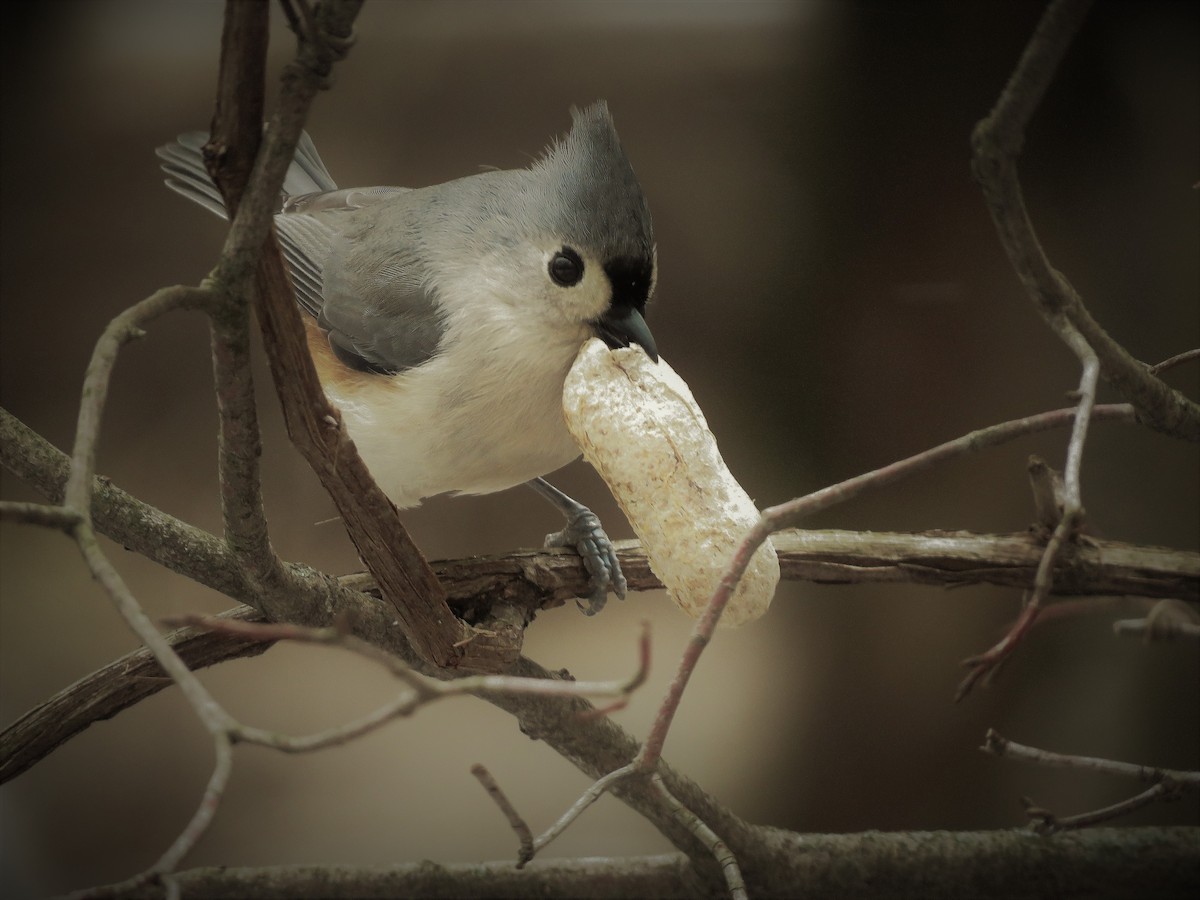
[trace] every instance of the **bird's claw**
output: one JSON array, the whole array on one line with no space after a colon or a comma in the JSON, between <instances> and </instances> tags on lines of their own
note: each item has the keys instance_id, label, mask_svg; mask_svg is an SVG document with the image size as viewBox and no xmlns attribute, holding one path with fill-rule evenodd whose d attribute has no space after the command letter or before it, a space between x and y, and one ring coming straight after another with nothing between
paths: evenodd
<instances>
[{"instance_id":1,"label":"bird's claw","mask_svg":"<svg viewBox=\"0 0 1200 900\"><path fill-rule=\"evenodd\" d=\"M596 515L584 507L569 517L566 527L561 531L547 535L544 546L574 548L580 555L589 574L589 593L587 597L577 599L577 604L582 612L590 616L599 612L605 605L610 588L620 600L626 598L627 582L622 572L615 548Z\"/></svg>"}]
</instances>

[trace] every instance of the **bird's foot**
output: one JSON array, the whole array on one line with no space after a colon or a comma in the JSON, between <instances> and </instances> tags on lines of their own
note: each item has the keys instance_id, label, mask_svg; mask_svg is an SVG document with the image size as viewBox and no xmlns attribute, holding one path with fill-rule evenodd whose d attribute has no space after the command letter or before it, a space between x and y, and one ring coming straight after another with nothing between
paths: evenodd
<instances>
[{"instance_id":1,"label":"bird's foot","mask_svg":"<svg viewBox=\"0 0 1200 900\"><path fill-rule=\"evenodd\" d=\"M586 615L594 615L604 608L610 588L621 600L625 597L627 586L612 542L601 525L599 518L589 509L539 477L526 484L558 508L566 518L567 524L563 530L546 536L545 546L574 548L580 555L589 574L589 596L576 600L579 607Z\"/></svg>"},{"instance_id":2,"label":"bird's foot","mask_svg":"<svg viewBox=\"0 0 1200 900\"><path fill-rule=\"evenodd\" d=\"M545 546L574 548L580 555L589 574L589 592L587 597L577 599L577 605L587 616L596 615L605 605L610 588L620 600L625 598L627 583L621 569L614 545L604 530L598 517L586 507L578 504L578 509L570 512L565 529L546 536Z\"/></svg>"}]
</instances>

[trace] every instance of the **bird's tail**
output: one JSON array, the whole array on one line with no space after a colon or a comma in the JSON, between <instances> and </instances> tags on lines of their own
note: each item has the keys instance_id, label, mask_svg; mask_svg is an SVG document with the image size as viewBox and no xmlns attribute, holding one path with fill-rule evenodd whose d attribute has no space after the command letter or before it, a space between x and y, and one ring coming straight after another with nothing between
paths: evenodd
<instances>
[{"instance_id":1,"label":"bird's tail","mask_svg":"<svg viewBox=\"0 0 1200 900\"><path fill-rule=\"evenodd\" d=\"M157 148L156 155L162 160L161 167L166 174L165 184L171 189L222 217L227 218L223 198L209 176L204 164L202 149L209 136L204 132L188 132L179 136L174 142ZM302 195L336 190L336 185L320 157L310 137L305 131L301 136L283 184L284 199Z\"/></svg>"}]
</instances>

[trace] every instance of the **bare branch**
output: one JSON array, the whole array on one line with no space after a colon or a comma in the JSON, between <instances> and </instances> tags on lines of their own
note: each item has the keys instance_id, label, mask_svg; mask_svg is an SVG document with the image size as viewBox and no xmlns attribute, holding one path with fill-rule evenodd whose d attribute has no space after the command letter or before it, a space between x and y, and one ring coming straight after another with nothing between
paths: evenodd
<instances>
[{"instance_id":1,"label":"bare branch","mask_svg":"<svg viewBox=\"0 0 1200 900\"><path fill-rule=\"evenodd\" d=\"M672 813L710 852L720 868L732 900L747 900L748 896L745 882L738 861L729 846L719 838L717 834L693 812L685 807L666 787L660 775L656 773L650 779L651 786Z\"/></svg>"},{"instance_id":2,"label":"bare branch","mask_svg":"<svg viewBox=\"0 0 1200 900\"><path fill-rule=\"evenodd\" d=\"M1200 349L1193 349L1175 355L1169 358L1149 367L1149 371L1153 374L1157 374L1180 365L1200 358Z\"/></svg>"},{"instance_id":3,"label":"bare branch","mask_svg":"<svg viewBox=\"0 0 1200 900\"><path fill-rule=\"evenodd\" d=\"M1067 408L1047 412L982 428L904 459L763 511L766 526L773 532L799 523L810 516L869 491L893 484L948 460L961 457L1029 435L1073 424L1076 414L1076 408ZM1132 407L1126 404L1096 405L1092 410L1091 421L1114 421L1133 423L1135 419Z\"/></svg>"},{"instance_id":4,"label":"bare branch","mask_svg":"<svg viewBox=\"0 0 1200 900\"><path fill-rule=\"evenodd\" d=\"M389 703L356 720L306 736L288 736L232 722L227 729L234 740L266 746L288 753L310 752L345 743L371 731L396 718L409 716L422 707L443 698L468 694L522 693L543 696L576 697L592 696L617 697L623 706L631 692L645 681L649 655L647 629L643 625L639 668L630 679L590 682L495 675L466 676L452 681L436 680L421 675L380 649L346 632L345 627L311 628L285 623L258 623L235 618L184 615L172 618L172 624L184 624L225 634L240 640L274 642L288 640L339 647L380 663L395 677L405 683L408 691Z\"/></svg>"},{"instance_id":5,"label":"bare branch","mask_svg":"<svg viewBox=\"0 0 1200 900\"><path fill-rule=\"evenodd\" d=\"M1043 548L1032 534L978 535L963 533L898 534L844 531L784 531L774 536L784 578L824 584L867 583L913 583L949 586L984 583L1030 588ZM0 783L15 776L92 723L106 718L171 684L145 651L136 651L76 683L29 711L0 734ZM235 559L218 539L134 499L107 481L96 479L93 510L98 528L119 542L180 573L237 599L261 603L261 595L243 579ZM1056 594L1200 598L1200 553L1091 540L1072 548L1071 558L1060 565L1054 587ZM488 603L490 597L518 599L530 610L556 603L586 586L587 575L575 554L531 549L500 557L475 557L432 564L459 608ZM355 635L412 661L391 625L389 609L359 591L374 589L370 576L344 576L340 586L327 576L291 565L298 591L290 596L292 621L313 626L331 625L330 609L351 610L350 626ZM67 458L0 408L0 462L53 499L61 496ZM167 637L192 668L262 652L268 646L187 629ZM638 543L619 542L622 565L634 590L661 588ZM251 621L261 616L248 608L232 612Z\"/></svg>"},{"instance_id":6,"label":"bare branch","mask_svg":"<svg viewBox=\"0 0 1200 900\"><path fill-rule=\"evenodd\" d=\"M517 869L521 868L534 856L533 835L529 826L516 810L486 767L481 764L474 764L470 770L505 816L518 838L519 846Z\"/></svg>"},{"instance_id":7,"label":"bare branch","mask_svg":"<svg viewBox=\"0 0 1200 900\"><path fill-rule=\"evenodd\" d=\"M881 488L922 471L936 464L1023 436L1074 422L1076 409L1064 409L1040 414L980 429L916 455L762 511L760 518L734 554L710 603L694 628L674 678L639 756L638 770L646 772L653 770L689 679L714 631L723 609L733 594L755 552L772 533L800 522L805 517L852 498L868 490ZM1091 418L1130 421L1133 409L1125 405L1093 407Z\"/></svg>"},{"instance_id":8,"label":"bare branch","mask_svg":"<svg viewBox=\"0 0 1200 900\"><path fill-rule=\"evenodd\" d=\"M1030 588L1043 547L1029 534L998 536L957 533L901 534L843 531L784 531L773 536L784 578L823 584L866 583L917 583L948 586L983 583ZM93 722L106 719L170 684L146 651L135 651L49 698L0 733L0 783L10 779ZM1200 598L1200 554L1091 540L1074 548L1057 573L1055 591L1061 595L1081 594L1090 609L1099 602L1095 595ZM505 557L476 557L436 562L433 566L453 597L528 595L529 609L551 602L559 591L584 587L587 576L573 554L528 550ZM232 595L254 599L254 593L243 585L235 591L221 579L237 565L217 543L200 541L208 535L154 511L154 519L139 512L146 508L110 484L97 483L97 525L137 520L152 525L145 533L122 528L106 532L135 549L162 554L179 540L179 553L203 571L184 569L182 573ZM315 612L330 607L355 610L349 626L360 637L375 635L373 647L389 634L387 608L352 589L330 597L326 577L293 569L298 583L313 594L311 625L328 626L333 620L315 618ZM240 639L231 633L184 629L167 637L192 669L262 652L269 645ZM661 584L649 571L647 557L636 542L621 542L620 558L634 590L661 588ZM1045 610L1038 621L1067 614L1075 608L1059 602ZM367 576L344 576L343 585L370 590L373 583ZM259 622L262 615L246 607L224 614ZM385 657L392 661L398 648L393 640ZM160 540L146 547L153 535Z\"/></svg>"},{"instance_id":9,"label":"bare branch","mask_svg":"<svg viewBox=\"0 0 1200 900\"><path fill-rule=\"evenodd\" d=\"M81 520L81 515L58 505L9 501L0 501L0 521L10 521L52 528L72 533Z\"/></svg>"},{"instance_id":10,"label":"bare branch","mask_svg":"<svg viewBox=\"0 0 1200 900\"><path fill-rule=\"evenodd\" d=\"M1136 779L1145 783L1156 783L1166 778L1193 788L1200 788L1200 771L1187 771L1145 766L1100 758L1063 754L1023 745L1005 738L990 728L981 749L994 755L1052 767L1076 768Z\"/></svg>"},{"instance_id":11,"label":"bare branch","mask_svg":"<svg viewBox=\"0 0 1200 900\"><path fill-rule=\"evenodd\" d=\"M1090 827L1114 820L1156 802L1171 802L1180 798L1184 792L1176 782L1167 779L1129 798L1099 809L1062 818L1049 810L1035 804L1027 798L1022 798L1026 814L1030 819L1033 830L1040 834L1050 834Z\"/></svg>"},{"instance_id":12,"label":"bare branch","mask_svg":"<svg viewBox=\"0 0 1200 900\"><path fill-rule=\"evenodd\" d=\"M346 53L359 0L344 0L340 3L322 3L309 18L303 7L291 20L300 31L297 58L285 68L279 107L273 115L214 278L219 284L246 284L251 276L257 278L259 301L256 308L277 391L283 406L289 435L329 491L359 553L381 585L385 598L396 607L402 632L418 653L436 666L474 671L502 671L517 658L523 633L520 627L499 620L486 630L473 630L455 617L446 602L445 592L404 528L393 505L376 486L345 431L339 412L325 399L308 352L304 330L276 241L268 235L270 218L312 98L327 82L333 63Z\"/></svg>"},{"instance_id":13,"label":"bare branch","mask_svg":"<svg viewBox=\"0 0 1200 900\"><path fill-rule=\"evenodd\" d=\"M111 374L121 347L126 343L143 335L142 326L162 315L176 310L199 308L209 301L211 295L203 289L184 286L177 286L162 289L126 310L112 320L96 344L85 375L72 459L64 494L63 505L79 514L85 522L89 522L96 450Z\"/></svg>"},{"instance_id":14,"label":"bare branch","mask_svg":"<svg viewBox=\"0 0 1200 900\"><path fill-rule=\"evenodd\" d=\"M99 900L110 897L128 897L144 886L155 886L162 897L164 887L167 898L179 898L180 888L173 875L177 866L203 836L214 817L230 778L233 763L232 744L227 734L219 731L214 737L216 756L215 765L198 808L183 830L164 854L149 869L121 882L82 890L69 895L72 900Z\"/></svg>"},{"instance_id":15,"label":"bare branch","mask_svg":"<svg viewBox=\"0 0 1200 900\"><path fill-rule=\"evenodd\" d=\"M204 834L216 813L232 772L232 743L227 733L221 733L215 736L214 745L216 753L215 765L198 808L190 821L174 842L155 864L152 871L164 874L172 873Z\"/></svg>"},{"instance_id":16,"label":"bare branch","mask_svg":"<svg viewBox=\"0 0 1200 900\"><path fill-rule=\"evenodd\" d=\"M210 823L229 776L232 761L229 733L233 720L212 697L155 627L102 551L89 522L81 521L74 530L74 537L93 575L106 591L122 617L181 691L204 726L213 737L218 759L198 811L162 858L144 876L136 876L129 884L133 886L150 877L156 877L169 873L202 836ZM113 896L124 892L120 889L113 889ZM103 896L109 892L100 891L98 895Z\"/></svg>"},{"instance_id":17,"label":"bare branch","mask_svg":"<svg viewBox=\"0 0 1200 900\"><path fill-rule=\"evenodd\" d=\"M985 832L870 832L862 834L792 834L764 829L758 832L760 864L746 866L746 879L755 900L793 900L797 897L887 897L891 900L949 900L968 896L980 900L1034 896L1088 897L1097 900L1138 897L1192 898L1200 887L1200 874L1195 863L1200 844L1196 828L1101 828L1060 834L1046 841L1019 829ZM181 872L176 877L184 896L223 898L254 896L263 900L316 896L453 897L472 900L502 896L618 900L634 897L682 900L728 896L725 887L681 853L658 856L572 860L547 859L518 871L510 861L441 864L428 861L377 866L338 866L210 867ZM131 900L162 900L161 887L145 885L129 894Z\"/></svg>"},{"instance_id":18,"label":"bare branch","mask_svg":"<svg viewBox=\"0 0 1200 900\"><path fill-rule=\"evenodd\" d=\"M1042 248L1027 211L1016 168L1028 124L1090 6L1090 0L1056 0L1048 8L991 114L977 125L971 138L974 151L973 169L979 181L1001 241L1025 289L1050 327L1078 352L1075 343L1078 338L1097 354L1105 379L1135 405L1141 418L1154 428L1191 441L1200 440L1200 407L1158 379L1146 366L1134 358L1095 321L1067 279L1052 267Z\"/></svg>"},{"instance_id":19,"label":"bare branch","mask_svg":"<svg viewBox=\"0 0 1200 900\"><path fill-rule=\"evenodd\" d=\"M149 650L143 647L124 656L69 686L27 712L0 732L0 784L22 773L66 741L96 722L105 720L174 684ZM194 670L232 659L256 655L269 649L270 643L247 642L195 628L184 628L163 636L188 668ZM247 605L224 612L220 616L245 619L261 619L262 614Z\"/></svg>"},{"instance_id":20,"label":"bare branch","mask_svg":"<svg viewBox=\"0 0 1200 900\"><path fill-rule=\"evenodd\" d=\"M556 822L534 840L530 854L530 858L559 836L588 808L614 785L636 773L633 765L629 764L613 770L595 781Z\"/></svg>"},{"instance_id":21,"label":"bare branch","mask_svg":"<svg viewBox=\"0 0 1200 900\"><path fill-rule=\"evenodd\" d=\"M951 587L987 584L1032 589L1045 544L1038 535L1028 532L1000 535L939 531L908 533L789 529L772 534L784 579L822 584L907 583ZM1200 600L1200 552L1134 545L1091 538L1072 546L1069 558L1060 560L1052 592L1057 596L1135 596ZM432 566L449 593L451 605L465 611L486 608L493 598L506 598L531 610L557 605L586 586L587 573L577 555L568 551L523 549L500 556L434 561ZM618 558L633 591L662 589L661 581L650 571L648 558L638 541L617 541ZM365 575L343 576L343 585L374 592L374 580Z\"/></svg>"},{"instance_id":22,"label":"bare branch","mask_svg":"<svg viewBox=\"0 0 1200 900\"><path fill-rule=\"evenodd\" d=\"M1153 785L1149 790L1105 808L1067 818L1059 818L1050 811L1025 801L1026 814L1035 822L1035 830L1045 833L1081 828L1107 821L1159 800L1175 800L1185 793L1200 790L1200 771L1186 771L1143 766L1101 758L1062 754L1016 743L1003 737L993 729L988 730L982 750L994 755L1045 766L1082 769L1131 778Z\"/></svg>"},{"instance_id":23,"label":"bare branch","mask_svg":"<svg viewBox=\"0 0 1200 900\"><path fill-rule=\"evenodd\" d=\"M1083 520L1080 477L1084 445L1093 409L1099 372L1099 362L1095 354L1069 323L1063 323L1064 338L1082 361L1083 367L1078 393L1079 403L1073 424L1062 481L1060 517L1047 544L1038 567L1032 592L1028 593L1022 611L1012 629L995 645L983 654L969 658L963 663L972 669L958 686L955 696L956 703L965 697L982 676L993 673L1008 659L1032 627L1053 588L1055 567L1065 544L1074 538Z\"/></svg>"}]
</instances>

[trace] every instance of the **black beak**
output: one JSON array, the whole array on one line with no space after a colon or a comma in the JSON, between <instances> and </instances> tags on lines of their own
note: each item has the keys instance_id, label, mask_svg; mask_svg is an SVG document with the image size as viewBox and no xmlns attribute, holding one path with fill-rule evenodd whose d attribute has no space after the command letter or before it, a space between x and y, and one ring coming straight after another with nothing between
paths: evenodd
<instances>
[{"instance_id":1,"label":"black beak","mask_svg":"<svg viewBox=\"0 0 1200 900\"><path fill-rule=\"evenodd\" d=\"M622 305L612 308L592 324L597 334L611 349L629 347L632 343L640 346L653 362L657 363L659 359L655 342L651 332L641 313L635 307Z\"/></svg>"}]
</instances>

